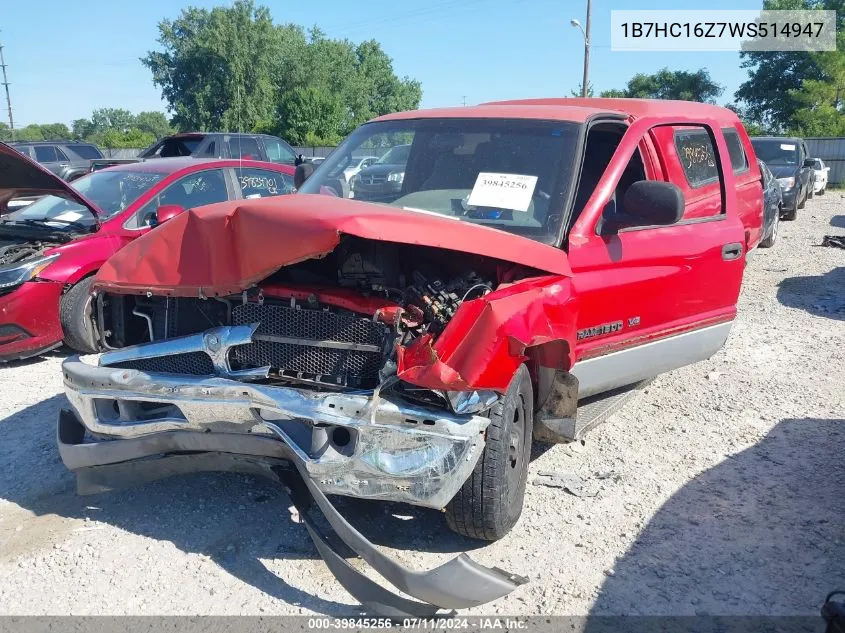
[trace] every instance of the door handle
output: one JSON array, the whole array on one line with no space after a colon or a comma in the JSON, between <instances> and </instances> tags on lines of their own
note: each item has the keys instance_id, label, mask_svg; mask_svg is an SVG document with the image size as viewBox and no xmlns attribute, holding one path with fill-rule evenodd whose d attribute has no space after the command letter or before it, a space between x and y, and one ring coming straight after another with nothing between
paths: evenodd
<instances>
[{"instance_id":1,"label":"door handle","mask_svg":"<svg viewBox=\"0 0 845 633\"><path fill-rule=\"evenodd\" d=\"M743 247L741 243L730 243L723 246L722 251L722 260L729 261L737 259L741 256L743 251Z\"/></svg>"}]
</instances>

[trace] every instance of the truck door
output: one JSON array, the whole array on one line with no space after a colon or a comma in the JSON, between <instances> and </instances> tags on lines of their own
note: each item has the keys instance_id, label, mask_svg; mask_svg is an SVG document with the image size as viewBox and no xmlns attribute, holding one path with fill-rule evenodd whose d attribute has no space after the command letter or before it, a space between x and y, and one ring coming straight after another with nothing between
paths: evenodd
<instances>
[{"instance_id":1,"label":"truck door","mask_svg":"<svg viewBox=\"0 0 845 633\"><path fill-rule=\"evenodd\" d=\"M726 144L716 121L680 118L671 122L651 117L634 121L625 133L584 206L569 230L568 249L578 307L575 365L571 371L579 378L579 398L606 391L709 357L724 344L734 317L745 263L743 224L738 217L733 174ZM659 226L628 226L608 231L601 219L624 210L624 195L636 179L663 180L678 185L685 196L684 216L675 224ZM680 142L666 146L655 142L657 132L664 132L682 130ZM697 185L719 183L710 196L701 196ZM641 159L643 148L657 153L655 161ZM588 131L585 167L590 155Z\"/></svg>"}]
</instances>

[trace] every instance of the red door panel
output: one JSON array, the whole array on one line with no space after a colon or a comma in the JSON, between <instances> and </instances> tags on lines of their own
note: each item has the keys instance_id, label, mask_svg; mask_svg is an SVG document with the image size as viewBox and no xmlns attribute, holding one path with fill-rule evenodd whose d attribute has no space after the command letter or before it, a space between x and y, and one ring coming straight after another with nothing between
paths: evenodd
<instances>
[{"instance_id":1,"label":"red door panel","mask_svg":"<svg viewBox=\"0 0 845 633\"><path fill-rule=\"evenodd\" d=\"M716 323L733 320L744 267L744 249L725 258L722 251L732 244L745 244L743 227L737 215L732 175L724 141L715 122L688 119L673 121L674 125L706 125L714 132L724 183L724 213L713 218L683 220L676 225L622 230L614 235L596 235L596 226L636 146L651 128L668 124L665 120L641 119L633 123L622 140L602 179L570 233L569 259L574 275L573 284L579 304L577 327L582 337L576 343L575 358L581 360ZM684 175L677 173L671 161L664 161L664 169L670 181L677 182Z\"/></svg>"}]
</instances>

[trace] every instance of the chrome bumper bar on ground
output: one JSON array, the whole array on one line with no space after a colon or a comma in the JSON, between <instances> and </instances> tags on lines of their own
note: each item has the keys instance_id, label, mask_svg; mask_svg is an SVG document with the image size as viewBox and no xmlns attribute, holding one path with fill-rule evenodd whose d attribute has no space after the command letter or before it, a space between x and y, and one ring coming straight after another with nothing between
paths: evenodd
<instances>
[{"instance_id":1,"label":"chrome bumper bar on ground","mask_svg":"<svg viewBox=\"0 0 845 633\"><path fill-rule=\"evenodd\" d=\"M285 387L252 384L226 378L147 373L137 370L95 366L71 356L62 365L67 396L82 424L95 438L108 441L86 445L88 465L95 465L96 456L120 450L128 460L174 451L204 451L243 454L244 435L257 443L264 439L281 445L301 463L310 477L324 493L406 502L436 508L444 507L472 472L483 448L488 418L429 410L386 397L310 391ZM349 441L342 449L326 438L337 426L347 430ZM121 449L110 447L114 440L144 439ZM65 463L73 470L75 463L70 457ZM297 432L305 430L308 437L295 437ZM207 441L209 448L194 447Z\"/></svg>"},{"instance_id":2,"label":"chrome bumper bar on ground","mask_svg":"<svg viewBox=\"0 0 845 633\"><path fill-rule=\"evenodd\" d=\"M243 434L199 433L192 431L168 431L146 436L95 443L85 443L85 428L71 410L62 410L59 417L57 436L61 458L76 473L83 492L99 492L189 472L227 470L257 474L285 484L321 557L343 587L372 613L390 617L426 617L435 615L439 609L467 608L487 603L507 594L528 580L501 570L480 565L464 554L432 570L421 572L408 569L386 556L342 517L312 480L294 451L281 440ZM331 527L344 542L388 581L417 600L409 600L377 584L347 562L346 558L334 548L308 513L310 502L315 502ZM139 459L139 457L159 455L159 459Z\"/></svg>"}]
</instances>

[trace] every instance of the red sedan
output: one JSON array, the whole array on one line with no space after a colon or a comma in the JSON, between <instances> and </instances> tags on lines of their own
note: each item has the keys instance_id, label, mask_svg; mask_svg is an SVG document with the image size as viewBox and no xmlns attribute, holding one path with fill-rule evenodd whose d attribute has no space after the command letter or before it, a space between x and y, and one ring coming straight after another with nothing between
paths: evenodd
<instances>
[{"instance_id":1,"label":"red sedan","mask_svg":"<svg viewBox=\"0 0 845 633\"><path fill-rule=\"evenodd\" d=\"M90 308L89 293L94 274L111 255L157 225L188 209L223 201L280 195L293 192L293 166L258 161L175 158L128 164L94 172L68 184L6 145L0 143L0 207L4 208L11 198L27 195L47 194L20 210L0 216L0 361L27 358L66 344L82 352L95 351L93 335L84 316Z\"/></svg>"}]
</instances>

